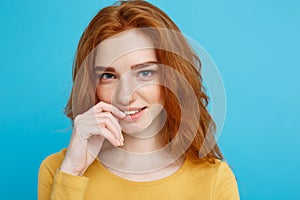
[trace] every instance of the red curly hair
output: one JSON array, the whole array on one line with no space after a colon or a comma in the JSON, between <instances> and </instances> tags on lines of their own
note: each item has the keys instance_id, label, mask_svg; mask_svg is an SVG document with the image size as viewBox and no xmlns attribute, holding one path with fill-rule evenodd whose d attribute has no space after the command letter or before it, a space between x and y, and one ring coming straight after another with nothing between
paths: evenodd
<instances>
[{"instance_id":1,"label":"red curly hair","mask_svg":"<svg viewBox=\"0 0 300 200\"><path fill-rule=\"evenodd\" d=\"M207 161L214 164L215 159L223 160L223 156L214 138L215 130L215 125L207 109L208 97L202 84L202 79L200 71L201 65L200 59L194 52L182 34L166 34L163 30L170 30L177 33L181 33L179 29L173 21L162 10L147 2L139 0L131 0L129 1L120 1L112 6L106 7L99 11L86 28L79 42L73 67L73 82L75 83L79 70L83 70L82 81L73 85L72 92L65 108L65 114L73 121L76 116L86 111L99 100L95 96L95 80L93 80L93 73L89 70L82 69L85 64L90 66L92 61L86 59L96 46L102 41L124 31L136 28L149 28L154 31L144 31L150 37L157 47L156 51L158 62L173 69L179 74L167 72L166 80L172 89L164 88L164 94L166 98L165 109L168 115L164 130L168 134L163 134L161 141L164 145L173 140L181 125L181 138L176 142L192 141L187 149L184 149L185 155L193 161ZM186 114L180 111L191 109L192 106L198 107L200 111ZM196 97L195 101L190 100L190 91L188 87L191 87ZM189 85L183 84L178 74L185 78ZM77 86L78 91L74 91ZM179 102L187 102L182 104ZM183 119L181 115L185 115Z\"/></svg>"}]
</instances>

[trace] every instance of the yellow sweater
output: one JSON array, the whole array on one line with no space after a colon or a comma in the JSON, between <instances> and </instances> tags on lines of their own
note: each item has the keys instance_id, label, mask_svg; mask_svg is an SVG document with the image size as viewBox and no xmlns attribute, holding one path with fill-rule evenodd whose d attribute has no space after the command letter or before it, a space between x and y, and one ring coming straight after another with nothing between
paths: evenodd
<instances>
[{"instance_id":1,"label":"yellow sweater","mask_svg":"<svg viewBox=\"0 0 300 200\"><path fill-rule=\"evenodd\" d=\"M100 163L99 160L95 160L82 177L66 174L58 170L67 150L63 150L55 154L48 156L42 163L39 170L38 187L38 199L41 200L129 200L184 200L235 200L239 199L239 195L235 177L231 170L228 166L226 162L219 161L215 164L196 164L187 158L180 169L170 176L158 180L146 182L137 182L124 179L113 174Z\"/></svg>"}]
</instances>

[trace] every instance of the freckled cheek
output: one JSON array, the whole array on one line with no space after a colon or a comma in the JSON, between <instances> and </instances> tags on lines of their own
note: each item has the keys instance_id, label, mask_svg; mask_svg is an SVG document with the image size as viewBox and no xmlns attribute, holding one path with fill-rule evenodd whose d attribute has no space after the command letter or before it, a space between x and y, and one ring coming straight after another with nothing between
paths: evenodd
<instances>
[{"instance_id":1,"label":"freckled cheek","mask_svg":"<svg viewBox=\"0 0 300 200\"><path fill-rule=\"evenodd\" d=\"M98 86L96 91L98 99L100 100L98 101L103 101L107 103L111 103L112 101L112 97L114 90L114 88L110 87L102 86Z\"/></svg>"},{"instance_id":2,"label":"freckled cheek","mask_svg":"<svg viewBox=\"0 0 300 200\"><path fill-rule=\"evenodd\" d=\"M164 105L164 97L162 89L163 88L159 85L150 85L139 89L139 94L145 99L149 102L153 103L154 104L159 104Z\"/></svg>"}]
</instances>

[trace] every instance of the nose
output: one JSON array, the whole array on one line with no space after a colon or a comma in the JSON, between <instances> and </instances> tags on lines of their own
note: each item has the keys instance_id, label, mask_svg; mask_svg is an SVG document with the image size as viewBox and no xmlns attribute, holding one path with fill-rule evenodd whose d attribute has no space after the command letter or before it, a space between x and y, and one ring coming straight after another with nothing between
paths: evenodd
<instances>
[{"instance_id":1,"label":"nose","mask_svg":"<svg viewBox=\"0 0 300 200\"><path fill-rule=\"evenodd\" d=\"M131 73L127 73L127 74L122 75L116 86L115 95L114 93L113 99L116 103L117 104L121 104L119 105L125 106L129 105L133 102L134 102L136 98L136 94L135 90L137 89L136 86L135 81L130 78L132 76L128 75Z\"/></svg>"}]
</instances>

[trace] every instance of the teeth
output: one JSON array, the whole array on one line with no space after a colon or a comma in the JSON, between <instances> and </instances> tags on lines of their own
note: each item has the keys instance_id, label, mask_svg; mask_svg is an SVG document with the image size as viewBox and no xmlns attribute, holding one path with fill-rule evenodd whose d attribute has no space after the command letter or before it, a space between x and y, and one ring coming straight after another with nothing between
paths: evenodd
<instances>
[{"instance_id":1,"label":"teeth","mask_svg":"<svg viewBox=\"0 0 300 200\"><path fill-rule=\"evenodd\" d=\"M124 111L123 111L125 115L130 115L135 114L141 111L141 109L138 109L138 110Z\"/></svg>"}]
</instances>

